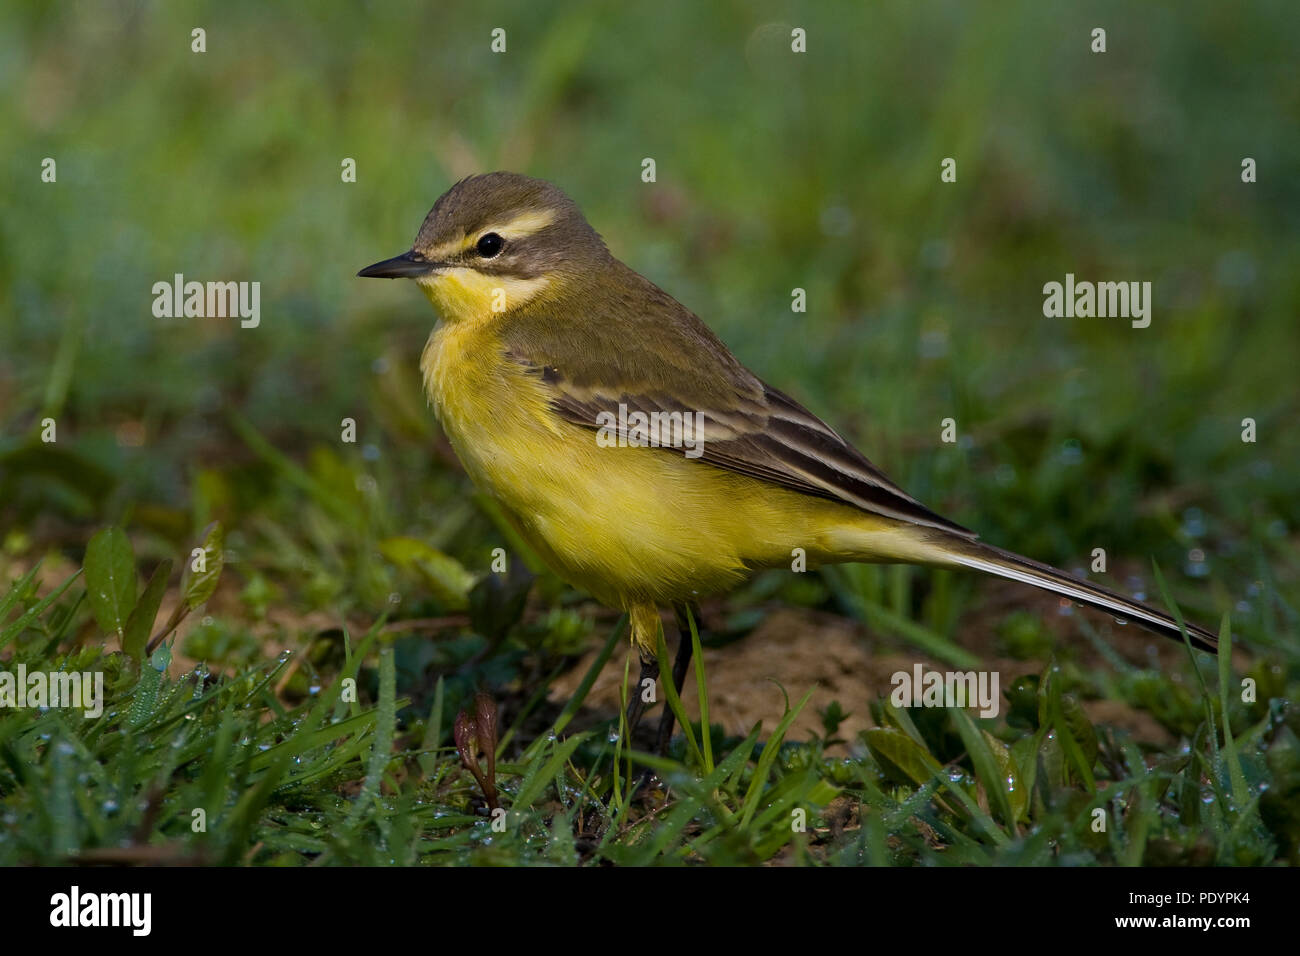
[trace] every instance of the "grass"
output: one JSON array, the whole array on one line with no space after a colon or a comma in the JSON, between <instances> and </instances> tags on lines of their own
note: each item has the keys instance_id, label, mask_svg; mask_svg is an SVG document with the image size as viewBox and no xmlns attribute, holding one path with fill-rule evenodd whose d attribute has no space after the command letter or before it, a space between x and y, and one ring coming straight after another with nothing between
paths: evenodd
<instances>
[{"instance_id":1,"label":"grass","mask_svg":"<svg viewBox=\"0 0 1300 956\"><path fill-rule=\"evenodd\" d=\"M685 732L667 760L629 749L622 717L579 733L564 733L599 669L622 642L624 624L612 630L577 696L525 747L485 736L497 759L491 793L503 810L487 815L483 786L445 738L445 675L427 714L396 694L399 645L379 621L355 643L346 628L329 641L344 653L298 694L290 681L294 666L316 670L309 648L218 677L203 666L171 677L167 642L149 657L97 641L72 641L86 603L78 572L40 601L35 570L6 594L0 646L12 647L9 670L103 671L108 691L102 714L92 720L58 707L15 709L0 725L0 781L6 837L0 844L2 863L414 864L757 863L774 860L825 864L1206 863L1253 865L1294 858L1296 767L1297 739L1277 701L1252 707L1236 704L1226 617L1216 694L1202 678L1199 697L1187 700L1188 748L1152 755L1127 736L1092 725L1080 706L1081 679L1056 663L1011 690L1006 720L977 720L960 708L910 711L876 703L877 724L849 759L826 754L838 721L824 714L824 737L787 742L786 732L813 692L809 690L767 735L756 725L743 740L692 722L669 683L663 690ZM672 788L667 801L635 799L633 780L649 766ZM92 594L108 571L91 562L84 578ZM707 713L707 686L697 670L702 712ZM692 619L689 636L700 653L700 637Z\"/></svg>"},{"instance_id":2,"label":"grass","mask_svg":"<svg viewBox=\"0 0 1300 956\"><path fill-rule=\"evenodd\" d=\"M0 865L119 861L248 864L1268 864L1300 861L1299 497L1291 443L1300 196L1284 159L1300 151L1278 2L1140 9L1105 1L1049 12L1039 3L953 3L682 5L672 12L590 3L437 9L412 2L359 22L352 5L326 3L292 17L252 3L139 6L10 3L0 13L0 124L9 189L0 199L0 671L103 672L107 699L100 717L58 707L0 710ZM707 608L694 659L795 609L790 662L820 654L817 620L849 620L874 652L964 670L1022 664L995 719L947 708L900 709L877 697L828 702L809 733L810 687L781 672L784 714L763 728L723 726L701 670L691 711L661 686L680 724L668 757L650 756L592 690L602 668L628 668L626 626L554 577L461 472L422 399L415 365L432 316L410 288L352 281L356 268L402 250L433 199L461 174L506 167L554 179L573 194L618 255L704 316L750 367L821 414L920 499L1001 545L1082 572L1103 547L1108 581L1202 622L1225 620L1221 659L1148 655L1146 639L995 590L974 577L902 567L843 566L804 574L769 572ZM1152 279L1156 297L1152 328L1041 317L1041 286L1070 272L1092 279ZM262 324L152 318L148 289L173 275L262 282ZM809 53L791 57L781 23L795 17L808 29ZM639 799L630 784L647 766L670 786ZM1102 715L1140 713L1161 733L1144 735ZM1091 55L1083 38L1105 22L1111 49ZM872 727L841 736L846 713L871 712ZM207 27L208 53L190 53L190 30ZM938 182L944 156L958 158L957 183ZM489 52L493 27L508 29L508 53ZM1259 182L1239 182L1245 155L1258 159ZM45 156L58 160L58 183L38 182ZM587 665L572 699L553 687ZM339 180L341 158L357 159L357 183ZM643 157L656 158L658 182L639 181ZM808 312L791 313L791 289L807 290ZM506 813L492 815L476 765ZM943 419L956 420L958 442L939 441Z\"/></svg>"}]
</instances>

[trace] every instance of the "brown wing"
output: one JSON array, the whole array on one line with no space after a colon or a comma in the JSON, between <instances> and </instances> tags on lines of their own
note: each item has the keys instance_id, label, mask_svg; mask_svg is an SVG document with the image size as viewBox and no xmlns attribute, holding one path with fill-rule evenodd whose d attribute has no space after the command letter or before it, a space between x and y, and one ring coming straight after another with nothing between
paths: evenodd
<instances>
[{"instance_id":1,"label":"brown wing","mask_svg":"<svg viewBox=\"0 0 1300 956\"><path fill-rule=\"evenodd\" d=\"M624 421L630 412L656 413L702 412L704 417L701 453L695 460L804 493L853 505L863 510L973 538L976 534L931 511L893 484L880 470L816 416L782 392L760 382L759 397L740 394L727 410L689 408L665 394L618 394L596 387L575 385L554 366L538 366L513 354L513 358L540 376L550 392L552 408L570 423L597 430L610 420ZM682 449L662 448L662 453L683 454ZM601 413L609 413L603 424ZM626 412L620 419L620 405Z\"/></svg>"},{"instance_id":2,"label":"brown wing","mask_svg":"<svg viewBox=\"0 0 1300 956\"><path fill-rule=\"evenodd\" d=\"M880 470L812 413L747 370L704 323L651 282L611 258L604 285L568 300L520 310L504 328L506 356L538 375L549 389L554 410L573 424L597 430L601 412L617 414L621 403L629 411L699 413L704 414L703 454L693 460L804 493L842 502L870 512L972 538L975 534L930 511L891 482ZM600 315L582 315L587 302L601 301ZM681 449L663 448L661 454L683 454Z\"/></svg>"}]
</instances>

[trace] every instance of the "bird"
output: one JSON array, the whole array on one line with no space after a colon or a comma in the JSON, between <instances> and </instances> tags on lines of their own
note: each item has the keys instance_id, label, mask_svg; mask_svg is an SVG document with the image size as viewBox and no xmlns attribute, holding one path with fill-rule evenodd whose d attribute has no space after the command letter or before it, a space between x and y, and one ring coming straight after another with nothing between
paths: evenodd
<instances>
[{"instance_id":1,"label":"bird","mask_svg":"<svg viewBox=\"0 0 1300 956\"><path fill-rule=\"evenodd\" d=\"M745 367L700 317L613 255L570 196L546 180L501 170L460 179L436 201L407 252L359 270L359 277L413 279L439 316L420 358L426 394L454 451L475 485L497 501L516 529L563 580L627 615L643 678L657 678L662 609L673 608L682 626L703 596L730 591L759 569L792 567L792 555L803 555L808 567L845 562L905 563L982 572L1038 587L1173 639L1216 653L1216 635L1128 596L992 544L914 499L820 418ZM672 678L680 689L691 651L683 630ZM666 707L659 734L661 749L673 726ZM639 695L633 695L628 720L640 718Z\"/></svg>"}]
</instances>

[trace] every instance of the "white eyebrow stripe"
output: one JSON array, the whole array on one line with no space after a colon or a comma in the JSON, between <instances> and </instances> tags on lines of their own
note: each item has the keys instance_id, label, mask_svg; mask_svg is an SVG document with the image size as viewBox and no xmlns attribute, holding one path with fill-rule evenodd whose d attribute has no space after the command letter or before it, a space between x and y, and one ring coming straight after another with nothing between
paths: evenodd
<instances>
[{"instance_id":1,"label":"white eyebrow stripe","mask_svg":"<svg viewBox=\"0 0 1300 956\"><path fill-rule=\"evenodd\" d=\"M489 233L496 233L507 239L514 238L522 238L537 232L554 222L556 218L555 210L548 209L538 209L525 212L502 224L479 230L477 234L479 236Z\"/></svg>"},{"instance_id":2,"label":"white eyebrow stripe","mask_svg":"<svg viewBox=\"0 0 1300 956\"><path fill-rule=\"evenodd\" d=\"M547 209L527 211L504 223L481 229L458 240L449 240L430 250L425 254L429 258L436 261L446 260L472 247L479 238L488 233L496 233L506 239L522 239L537 232L554 222L556 218L555 211Z\"/></svg>"}]
</instances>

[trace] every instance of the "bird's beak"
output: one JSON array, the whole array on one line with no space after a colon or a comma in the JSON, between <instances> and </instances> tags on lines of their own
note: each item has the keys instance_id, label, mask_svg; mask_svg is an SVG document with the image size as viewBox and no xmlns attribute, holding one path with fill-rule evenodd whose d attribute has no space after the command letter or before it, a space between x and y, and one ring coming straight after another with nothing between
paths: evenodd
<instances>
[{"instance_id":1,"label":"bird's beak","mask_svg":"<svg viewBox=\"0 0 1300 956\"><path fill-rule=\"evenodd\" d=\"M368 266L357 273L358 277L391 278L415 278L429 274L436 270L440 264L426 259L416 251L412 250L400 255Z\"/></svg>"}]
</instances>

